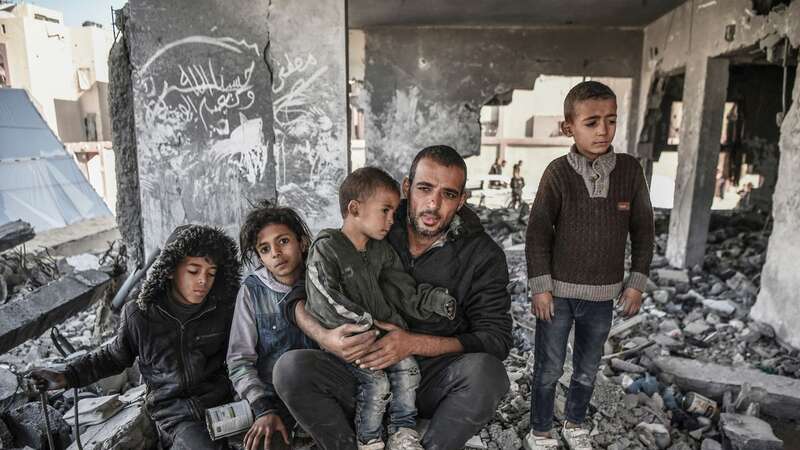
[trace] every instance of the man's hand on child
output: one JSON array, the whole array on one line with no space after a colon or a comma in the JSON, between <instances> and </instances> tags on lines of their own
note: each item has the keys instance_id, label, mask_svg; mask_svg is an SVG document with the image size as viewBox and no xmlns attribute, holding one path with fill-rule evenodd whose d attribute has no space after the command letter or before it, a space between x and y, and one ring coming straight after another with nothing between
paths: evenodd
<instances>
[{"instance_id":1,"label":"man's hand on child","mask_svg":"<svg viewBox=\"0 0 800 450\"><path fill-rule=\"evenodd\" d=\"M63 372L47 369L38 369L32 371L29 375L36 389L40 391L62 389L67 387L67 383L66 378Z\"/></svg>"},{"instance_id":2,"label":"man's hand on child","mask_svg":"<svg viewBox=\"0 0 800 450\"><path fill-rule=\"evenodd\" d=\"M408 332L393 324L379 321L375 321L375 326L388 332L388 333L374 343L367 355L356 361L360 368L365 368L373 370L381 370L391 366L412 355L411 336Z\"/></svg>"},{"instance_id":3,"label":"man's hand on child","mask_svg":"<svg viewBox=\"0 0 800 450\"><path fill-rule=\"evenodd\" d=\"M281 433L284 441L288 446L290 444L287 430L282 420L277 414L271 413L257 418L244 437L244 448L247 450L257 450L263 436L263 450L269 450L270 446L270 441L275 432Z\"/></svg>"},{"instance_id":4,"label":"man's hand on child","mask_svg":"<svg viewBox=\"0 0 800 450\"><path fill-rule=\"evenodd\" d=\"M334 354L345 361L349 363L367 354L379 333L377 330L371 330L365 331L362 326L354 324L344 324L327 332L320 344L326 351Z\"/></svg>"},{"instance_id":5,"label":"man's hand on child","mask_svg":"<svg viewBox=\"0 0 800 450\"><path fill-rule=\"evenodd\" d=\"M534 295L531 302L531 311L539 320L549 321L555 318L554 303L551 291L539 293Z\"/></svg>"},{"instance_id":6,"label":"man's hand on child","mask_svg":"<svg viewBox=\"0 0 800 450\"><path fill-rule=\"evenodd\" d=\"M638 313L642 303L642 292L636 289L630 288L626 288L618 301L618 307L624 317L630 317Z\"/></svg>"}]
</instances>

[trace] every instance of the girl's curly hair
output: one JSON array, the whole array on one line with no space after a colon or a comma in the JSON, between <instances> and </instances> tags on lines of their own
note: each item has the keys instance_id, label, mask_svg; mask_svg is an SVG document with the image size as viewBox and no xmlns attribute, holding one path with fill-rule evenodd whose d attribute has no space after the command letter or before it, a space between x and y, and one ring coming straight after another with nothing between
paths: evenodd
<instances>
[{"instance_id":1,"label":"girl's curly hair","mask_svg":"<svg viewBox=\"0 0 800 450\"><path fill-rule=\"evenodd\" d=\"M255 204L248 213L240 230L239 237L241 259L243 264L255 263L259 261L257 248L258 233L267 226L274 224L281 224L287 226L296 236L303 248L303 259L306 259L311 240L311 234L306 224L296 211L291 208L279 206L268 200L262 200Z\"/></svg>"}]
</instances>

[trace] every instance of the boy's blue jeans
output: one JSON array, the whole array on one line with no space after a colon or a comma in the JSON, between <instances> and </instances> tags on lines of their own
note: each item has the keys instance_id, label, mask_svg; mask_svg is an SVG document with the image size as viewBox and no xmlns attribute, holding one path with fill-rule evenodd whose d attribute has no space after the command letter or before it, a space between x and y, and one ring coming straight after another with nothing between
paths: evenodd
<instances>
[{"instance_id":1,"label":"boy's blue jeans","mask_svg":"<svg viewBox=\"0 0 800 450\"><path fill-rule=\"evenodd\" d=\"M416 391L421 379L420 371L416 361L413 357L409 357L384 370L374 371L367 369L361 369L350 363L348 367L358 381L355 420L355 428L358 441L364 444L381 437L383 417L388 405L389 419L388 434L392 434L402 427L414 429L416 422Z\"/></svg>"},{"instance_id":2,"label":"boy's blue jeans","mask_svg":"<svg viewBox=\"0 0 800 450\"><path fill-rule=\"evenodd\" d=\"M549 432L552 428L555 394L559 379L562 375L569 335L574 322L575 328L573 359L573 370L565 408L566 420L579 425L584 421L593 390L595 378L603 352L604 345L611 327L613 308L613 301L589 301L554 297L555 317L549 321L537 320L535 336L533 382L533 394L531 398L531 429L536 432Z\"/></svg>"}]
</instances>

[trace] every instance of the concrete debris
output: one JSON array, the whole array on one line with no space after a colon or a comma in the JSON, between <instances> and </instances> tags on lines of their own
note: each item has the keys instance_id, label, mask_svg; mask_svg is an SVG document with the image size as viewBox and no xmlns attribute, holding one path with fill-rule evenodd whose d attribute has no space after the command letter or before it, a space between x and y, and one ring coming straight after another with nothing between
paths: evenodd
<instances>
[{"instance_id":1,"label":"concrete debris","mask_svg":"<svg viewBox=\"0 0 800 450\"><path fill-rule=\"evenodd\" d=\"M14 440L12 435L10 431L0 416L0 448L4 449L11 448L14 444Z\"/></svg>"},{"instance_id":2,"label":"concrete debris","mask_svg":"<svg viewBox=\"0 0 800 450\"><path fill-rule=\"evenodd\" d=\"M465 446L466 449L471 450L487 450L487 445L483 443L479 435L476 435L469 439Z\"/></svg>"},{"instance_id":3,"label":"concrete debris","mask_svg":"<svg viewBox=\"0 0 800 450\"><path fill-rule=\"evenodd\" d=\"M108 274L94 270L89 270L68 275L33 292L23 298L14 300L4 305L0 305L0 354L32 338L40 335L54 325L61 322L84 308L105 294L105 290L109 286L111 279Z\"/></svg>"},{"instance_id":4,"label":"concrete debris","mask_svg":"<svg viewBox=\"0 0 800 450\"><path fill-rule=\"evenodd\" d=\"M28 223L21 220L17 220L0 225L0 252L3 252L31 240L35 237L35 233L33 227Z\"/></svg>"},{"instance_id":5,"label":"concrete debris","mask_svg":"<svg viewBox=\"0 0 800 450\"><path fill-rule=\"evenodd\" d=\"M84 425L93 425L104 422L119 412L125 406L119 399L119 395L106 396L81 399L78 402L79 422ZM63 416L65 420L74 420L75 408L73 405Z\"/></svg>"},{"instance_id":6,"label":"concrete debris","mask_svg":"<svg viewBox=\"0 0 800 450\"><path fill-rule=\"evenodd\" d=\"M671 443L669 431L665 426L659 423L651 423L641 422L636 427L640 441L648 448L666 449Z\"/></svg>"},{"instance_id":7,"label":"concrete debris","mask_svg":"<svg viewBox=\"0 0 800 450\"><path fill-rule=\"evenodd\" d=\"M693 336L697 336L702 335L708 331L712 327L704 320L700 319L692 322L690 324L686 325L683 331L688 334Z\"/></svg>"},{"instance_id":8,"label":"concrete debris","mask_svg":"<svg viewBox=\"0 0 800 450\"><path fill-rule=\"evenodd\" d=\"M800 380L787 377L768 374L756 369L733 367L683 358L669 357L656 357L653 361L661 372L660 377L666 382L675 384L684 389L695 391L710 398L721 399L725 392L730 391L737 393L746 385L758 386L757 392L751 392L750 396L755 396L763 412L774 417L789 419L800 419ZM745 401L739 401L741 406Z\"/></svg>"},{"instance_id":9,"label":"concrete debris","mask_svg":"<svg viewBox=\"0 0 800 450\"><path fill-rule=\"evenodd\" d=\"M645 373L646 369L643 367L633 363L617 358L613 358L610 360L610 364L613 369L617 371L631 373Z\"/></svg>"},{"instance_id":10,"label":"concrete debris","mask_svg":"<svg viewBox=\"0 0 800 450\"><path fill-rule=\"evenodd\" d=\"M733 316L736 311L736 305L729 300L724 300L704 299L702 302L704 307L709 310L723 317L729 317Z\"/></svg>"},{"instance_id":11,"label":"concrete debris","mask_svg":"<svg viewBox=\"0 0 800 450\"><path fill-rule=\"evenodd\" d=\"M81 254L67 257L63 260L76 271L93 270L100 270L100 258L97 256L90 253Z\"/></svg>"},{"instance_id":12,"label":"concrete debris","mask_svg":"<svg viewBox=\"0 0 800 450\"><path fill-rule=\"evenodd\" d=\"M628 319L614 318L586 423L595 447L618 450L667 448L673 450L721 449L722 438L718 412L705 417L706 411L697 406L697 399L705 397L720 404L724 393L729 392L731 412L796 418L800 409L795 402L800 396L800 353L776 342L772 328L753 321L747 316L756 294L768 236L760 218L745 220L713 220L704 264L687 271L670 268L665 256L667 234L659 234L641 314ZM533 349L536 320L530 313L530 305L523 287L526 279L524 252L524 223L517 220L514 211L477 209L485 227L498 243L515 243L505 247L511 280L520 280L510 289L514 322L514 347L505 363L509 374L530 373L533 363ZM515 430L521 440L530 429L530 377L514 375L512 389L500 404L493 420L480 433L481 442L489 449L507 448L509 431ZM556 428L562 425L566 388L562 383L556 388ZM668 216L662 211L657 211L657 230L667 230ZM710 390L701 383L687 383L699 376L717 390ZM568 384L570 371L568 354L563 378ZM744 391L740 401L734 401L740 391ZM684 367L675 360L695 365ZM751 388L743 389L748 381Z\"/></svg>"},{"instance_id":13,"label":"concrete debris","mask_svg":"<svg viewBox=\"0 0 800 450\"><path fill-rule=\"evenodd\" d=\"M19 387L19 382L16 374L5 368L0 367L0 405L5 405L7 402L11 401L17 392Z\"/></svg>"},{"instance_id":14,"label":"concrete debris","mask_svg":"<svg viewBox=\"0 0 800 450\"><path fill-rule=\"evenodd\" d=\"M5 415L4 420L14 438L14 445L19 447L28 446L38 449L47 448L47 437L41 404L37 402L31 402L10 411ZM70 443L70 428L61 415L56 409L48 405L47 412L53 439L58 448L66 448Z\"/></svg>"},{"instance_id":15,"label":"concrete debris","mask_svg":"<svg viewBox=\"0 0 800 450\"><path fill-rule=\"evenodd\" d=\"M720 417L720 425L724 439L727 448L734 450L783 450L783 441L775 436L770 425L766 422L758 418L746 415L723 413Z\"/></svg>"},{"instance_id":16,"label":"concrete debris","mask_svg":"<svg viewBox=\"0 0 800 450\"><path fill-rule=\"evenodd\" d=\"M701 445L700 450L722 450L722 446L719 442L715 440L710 438L707 438L702 441Z\"/></svg>"},{"instance_id":17,"label":"concrete debris","mask_svg":"<svg viewBox=\"0 0 800 450\"><path fill-rule=\"evenodd\" d=\"M124 408L106 422L88 427L80 436L84 450L117 450L154 447L156 443L156 433L154 425L146 414L142 403L138 402ZM67 450L77 450L77 444L73 443Z\"/></svg>"},{"instance_id":18,"label":"concrete debris","mask_svg":"<svg viewBox=\"0 0 800 450\"><path fill-rule=\"evenodd\" d=\"M673 285L688 284L690 281L687 272L683 270L669 269L663 268L665 269L657 269L656 272L659 281L667 285Z\"/></svg>"}]
</instances>

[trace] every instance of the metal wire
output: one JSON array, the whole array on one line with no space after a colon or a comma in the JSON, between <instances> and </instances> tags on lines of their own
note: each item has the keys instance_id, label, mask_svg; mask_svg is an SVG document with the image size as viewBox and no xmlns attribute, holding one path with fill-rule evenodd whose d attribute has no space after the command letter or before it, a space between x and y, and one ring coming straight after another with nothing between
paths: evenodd
<instances>
[{"instance_id":1,"label":"metal wire","mask_svg":"<svg viewBox=\"0 0 800 450\"><path fill-rule=\"evenodd\" d=\"M45 429L50 450L56 450L51 431L49 416L47 409L48 405L47 398L47 394L45 390L40 391L40 398L42 409L42 413L44 417Z\"/></svg>"}]
</instances>

